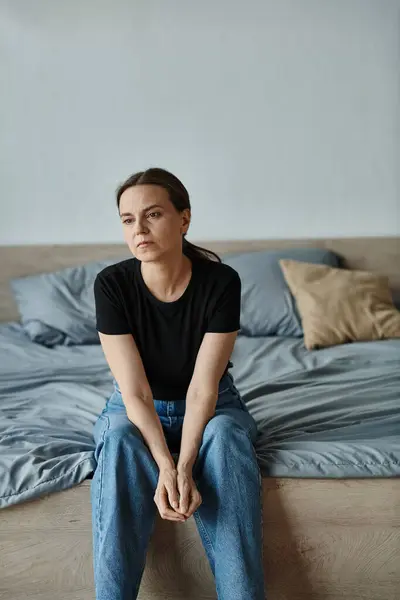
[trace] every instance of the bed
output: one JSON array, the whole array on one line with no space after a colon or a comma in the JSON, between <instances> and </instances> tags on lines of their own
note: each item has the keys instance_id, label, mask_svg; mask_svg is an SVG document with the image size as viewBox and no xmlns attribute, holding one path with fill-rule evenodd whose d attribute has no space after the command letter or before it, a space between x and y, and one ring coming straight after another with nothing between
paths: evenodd
<instances>
[{"instance_id":1,"label":"bed","mask_svg":"<svg viewBox=\"0 0 400 600\"><path fill-rule=\"evenodd\" d=\"M263 476L263 518L265 570L269 600L398 600L400 590L400 339L357 343L312 352L306 350L300 338L239 336L232 359L235 380L261 431L256 448ZM22 329L8 283L11 279L104 259L118 260L128 255L123 245L1 247L0 257L0 598L19 600L88 600L94 598L91 527L90 484L94 466L91 428L112 388L112 381L99 345L47 347L32 343ZM139 598L143 600L210 600L216 598L213 579L192 518L182 526L158 519L149 552ZM275 240L203 243L221 254L239 252L300 247L328 248L341 255L347 268L364 269L389 275L395 298L400 290L400 237L317 240ZM10 439L14 442L14 455L9 457ZM7 493L18 485L18 493Z\"/></svg>"}]
</instances>

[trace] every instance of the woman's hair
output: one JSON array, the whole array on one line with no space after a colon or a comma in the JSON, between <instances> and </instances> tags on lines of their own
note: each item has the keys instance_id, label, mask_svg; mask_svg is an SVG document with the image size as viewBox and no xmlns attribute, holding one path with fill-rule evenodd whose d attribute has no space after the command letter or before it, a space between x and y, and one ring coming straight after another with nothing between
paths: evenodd
<instances>
[{"instance_id":1,"label":"woman's hair","mask_svg":"<svg viewBox=\"0 0 400 600\"><path fill-rule=\"evenodd\" d=\"M122 193L127 189L139 185L157 185L163 188L168 192L170 201L173 203L177 211L181 212L185 209L191 209L190 198L187 190L181 181L171 173L161 168L149 168L147 170L135 173L126 179L118 188L116 192L116 196L118 211L120 206L120 200ZM220 257L212 251L195 245L187 241L184 233L182 243L182 252L190 259L215 260L221 262Z\"/></svg>"}]
</instances>

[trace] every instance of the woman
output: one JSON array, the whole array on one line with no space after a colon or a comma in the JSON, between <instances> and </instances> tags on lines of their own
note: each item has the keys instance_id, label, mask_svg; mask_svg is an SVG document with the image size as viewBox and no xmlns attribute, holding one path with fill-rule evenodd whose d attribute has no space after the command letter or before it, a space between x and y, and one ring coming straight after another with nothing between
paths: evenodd
<instances>
[{"instance_id":1,"label":"woman","mask_svg":"<svg viewBox=\"0 0 400 600\"><path fill-rule=\"evenodd\" d=\"M152 168L129 177L117 191L117 204L126 243L134 257L103 269L98 275L94 285L97 327L102 347L114 379L114 391L94 426L96 468L91 487L93 525L94 569L97 600L132 600L137 597L157 509L162 518L181 523L194 516L216 583L219 600L264 600L262 541L261 477L253 444L257 435L257 426L234 384L229 361L240 325L240 279L236 271L221 262L216 254L193 245L185 239L191 219L191 208L188 193L181 181L165 170Z\"/></svg>"}]
</instances>

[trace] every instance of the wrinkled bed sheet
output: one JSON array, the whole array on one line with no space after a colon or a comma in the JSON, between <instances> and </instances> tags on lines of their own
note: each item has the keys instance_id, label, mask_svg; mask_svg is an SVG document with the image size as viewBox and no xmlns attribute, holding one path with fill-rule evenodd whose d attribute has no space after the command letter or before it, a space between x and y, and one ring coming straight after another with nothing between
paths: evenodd
<instances>
[{"instance_id":1,"label":"wrinkled bed sheet","mask_svg":"<svg viewBox=\"0 0 400 600\"><path fill-rule=\"evenodd\" d=\"M263 476L326 478L391 477L400 475L400 340L354 343L316 351L306 351L301 338L250 338L239 335L232 359L236 384L260 428L256 449ZM31 342L18 322L0 325L0 507L5 507L77 485L92 474L96 466L92 428L113 388L112 378L99 345L48 348Z\"/></svg>"}]
</instances>

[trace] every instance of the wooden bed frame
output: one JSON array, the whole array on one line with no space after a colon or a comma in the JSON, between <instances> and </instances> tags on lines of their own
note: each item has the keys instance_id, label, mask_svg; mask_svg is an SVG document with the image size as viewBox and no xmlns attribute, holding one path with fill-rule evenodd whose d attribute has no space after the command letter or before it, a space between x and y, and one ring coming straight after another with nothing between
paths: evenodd
<instances>
[{"instance_id":1,"label":"wooden bed frame","mask_svg":"<svg viewBox=\"0 0 400 600\"><path fill-rule=\"evenodd\" d=\"M263 482L263 521L265 570L269 600L398 600L400 596L400 478L338 480L265 478ZM4 509L0 511L0 598L15 600L94 600L90 492L91 480L86 480L76 487ZM216 598L214 583L193 519L181 526L159 519L150 546L139 598L143 600L210 600ZM41 246L0 247L0 321L19 320L7 283L10 278L59 269L97 259L129 256L125 245ZM342 256L348 268L366 269L389 275L394 292L400 292L400 238L360 238L323 240L275 240L198 243L219 253L299 246L316 246L330 248Z\"/></svg>"}]
</instances>

